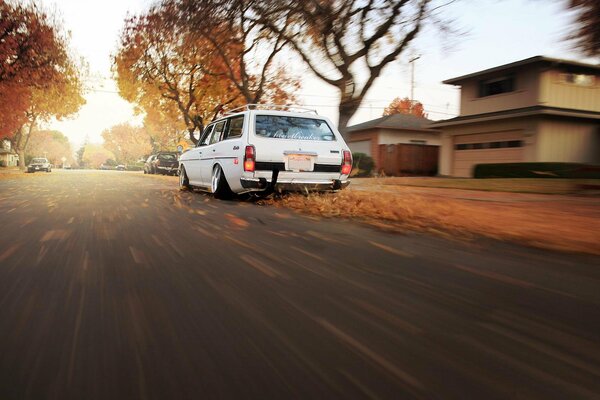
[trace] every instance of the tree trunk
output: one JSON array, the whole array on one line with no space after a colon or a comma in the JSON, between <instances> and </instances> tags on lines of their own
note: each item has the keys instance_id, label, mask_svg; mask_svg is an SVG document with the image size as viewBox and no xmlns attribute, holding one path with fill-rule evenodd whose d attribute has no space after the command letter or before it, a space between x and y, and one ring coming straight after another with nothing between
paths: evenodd
<instances>
[{"instance_id":1,"label":"tree trunk","mask_svg":"<svg viewBox=\"0 0 600 400\"><path fill-rule=\"evenodd\" d=\"M19 168L22 170L26 169L25 158L25 153L24 149L18 149L17 152L18 156L18 160Z\"/></svg>"},{"instance_id":2,"label":"tree trunk","mask_svg":"<svg viewBox=\"0 0 600 400\"><path fill-rule=\"evenodd\" d=\"M347 131L349 121L353 116L356 112L361 102L361 99L350 99L346 100L342 99L339 106L339 110L338 129L342 135L345 141L349 141L349 134Z\"/></svg>"}]
</instances>

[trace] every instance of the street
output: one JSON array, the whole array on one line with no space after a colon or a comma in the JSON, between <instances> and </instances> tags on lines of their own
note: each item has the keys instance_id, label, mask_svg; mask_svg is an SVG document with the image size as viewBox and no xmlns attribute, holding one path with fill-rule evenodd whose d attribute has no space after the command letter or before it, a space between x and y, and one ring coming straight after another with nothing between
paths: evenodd
<instances>
[{"instance_id":1,"label":"street","mask_svg":"<svg viewBox=\"0 0 600 400\"><path fill-rule=\"evenodd\" d=\"M390 234L349 220L308 217L283 208L238 201L220 201L199 192L179 192L176 178L149 176L125 171L56 171L0 180L0 399L197 399L201 398L302 399L370 398L391 399L587 399L600 398L600 258L546 251L475 238L467 242L418 233Z\"/></svg>"}]
</instances>

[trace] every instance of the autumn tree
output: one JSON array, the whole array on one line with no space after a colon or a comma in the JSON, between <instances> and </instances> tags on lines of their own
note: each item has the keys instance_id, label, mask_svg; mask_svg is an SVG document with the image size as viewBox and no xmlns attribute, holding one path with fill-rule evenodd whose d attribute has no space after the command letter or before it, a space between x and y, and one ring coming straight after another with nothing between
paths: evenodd
<instances>
[{"instance_id":1,"label":"autumn tree","mask_svg":"<svg viewBox=\"0 0 600 400\"><path fill-rule=\"evenodd\" d=\"M57 25L47 14L43 12L33 2L26 5L0 0L0 137L10 137L14 143L21 140L15 140L14 136L22 126L28 122L28 112L32 103L39 95L52 87L56 81L62 79L68 58L66 50L66 36L57 29Z\"/></svg>"},{"instance_id":2,"label":"autumn tree","mask_svg":"<svg viewBox=\"0 0 600 400\"><path fill-rule=\"evenodd\" d=\"M25 151L32 132L37 122L54 117L60 119L77 111L84 101L81 95L82 89L79 77L79 71L68 51L67 35L58 29L58 24L34 4L26 5L11 3L0 0L0 83L0 136L9 137L13 147L18 153L21 167L25 164Z\"/></svg>"},{"instance_id":3,"label":"autumn tree","mask_svg":"<svg viewBox=\"0 0 600 400\"><path fill-rule=\"evenodd\" d=\"M600 56L600 1L596 0L569 0L568 7L576 12L576 17L573 31L570 36L575 42L578 47L587 55L592 57L596 57Z\"/></svg>"},{"instance_id":4,"label":"autumn tree","mask_svg":"<svg viewBox=\"0 0 600 400\"><path fill-rule=\"evenodd\" d=\"M426 118L429 116L424 111L423 104L417 101L410 100L408 97L403 98L397 97L384 109L383 116L386 116L394 114L408 114Z\"/></svg>"},{"instance_id":5,"label":"autumn tree","mask_svg":"<svg viewBox=\"0 0 600 400\"><path fill-rule=\"evenodd\" d=\"M171 0L177 10L179 24L188 27L194 36L205 43L205 49L212 59L216 60L217 70L211 69L211 65L205 65L205 72L229 80L243 97L246 103L251 104L265 103L282 104L296 102L295 92L301 87L299 81L288 73L283 66L277 63L277 58L288 44L288 40L283 32L275 32L256 22L254 14L257 0Z\"/></svg>"},{"instance_id":6,"label":"autumn tree","mask_svg":"<svg viewBox=\"0 0 600 400\"><path fill-rule=\"evenodd\" d=\"M164 113L163 117L167 116L175 104L192 141L197 142L194 132L202 130L205 120L212 120L225 105L241 104L242 96L230 81L222 79L219 75L222 68L215 64L216 60L206 53L206 43L196 38L188 28L179 24L173 4L158 4L144 14L127 18L117 53L114 58L114 71L121 96L127 100L137 105L139 111L159 110ZM217 71L213 74L205 74L206 70Z\"/></svg>"},{"instance_id":7,"label":"autumn tree","mask_svg":"<svg viewBox=\"0 0 600 400\"><path fill-rule=\"evenodd\" d=\"M112 127L103 131L102 136L104 140L104 147L115 155L117 162L127 164L133 164L142 157L150 153L152 148L150 137L143 127L133 126L128 123L124 123Z\"/></svg>"},{"instance_id":8,"label":"autumn tree","mask_svg":"<svg viewBox=\"0 0 600 400\"><path fill-rule=\"evenodd\" d=\"M431 0L387 0L383 1L333 0L300 1L292 0L275 0L267 2L257 2L253 4L256 22L266 27L272 32L283 37L308 66L311 71L324 82L338 89L340 94L339 113L339 127L343 134L350 119L358 109L367 94L386 66L398 59L407 49L421 31L426 23L439 21L439 9L452 1L441 3Z\"/></svg>"},{"instance_id":9,"label":"autumn tree","mask_svg":"<svg viewBox=\"0 0 600 400\"><path fill-rule=\"evenodd\" d=\"M30 158L45 156L53 165L61 165L63 157L72 163L73 158L73 153L71 145L67 137L61 132L53 130L33 130L28 146L28 155L26 159L28 164Z\"/></svg>"},{"instance_id":10,"label":"autumn tree","mask_svg":"<svg viewBox=\"0 0 600 400\"><path fill-rule=\"evenodd\" d=\"M86 144L82 156L82 161L86 166L94 168L99 168L101 164L107 163L107 160L115 160L115 155L103 146L98 144Z\"/></svg>"}]
</instances>

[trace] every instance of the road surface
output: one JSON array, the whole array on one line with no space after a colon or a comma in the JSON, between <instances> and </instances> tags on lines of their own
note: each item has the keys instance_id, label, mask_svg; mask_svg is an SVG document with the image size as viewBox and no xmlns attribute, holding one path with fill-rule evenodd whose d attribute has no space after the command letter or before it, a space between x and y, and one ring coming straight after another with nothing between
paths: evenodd
<instances>
[{"instance_id":1,"label":"road surface","mask_svg":"<svg viewBox=\"0 0 600 400\"><path fill-rule=\"evenodd\" d=\"M486 241L463 243L420 234L391 235L349 221L312 219L278 207L215 200L201 193L179 193L175 179L112 171L58 171L0 180L0 399L291 399L379 398L384 399L505 399L509 398L572 399L600 399L600 259L555 253Z\"/></svg>"}]
</instances>

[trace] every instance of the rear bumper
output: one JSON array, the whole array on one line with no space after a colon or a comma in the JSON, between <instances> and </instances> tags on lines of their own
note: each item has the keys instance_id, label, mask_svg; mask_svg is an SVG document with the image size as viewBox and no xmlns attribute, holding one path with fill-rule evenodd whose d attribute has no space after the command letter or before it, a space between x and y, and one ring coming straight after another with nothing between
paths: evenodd
<instances>
[{"instance_id":1,"label":"rear bumper","mask_svg":"<svg viewBox=\"0 0 600 400\"><path fill-rule=\"evenodd\" d=\"M276 180L274 185L272 185L271 179L263 178L241 178L240 181L243 188L248 190L257 191L272 189L277 192L292 191L300 192L311 191L331 191L340 190L346 187L351 183L347 180L342 181L338 179L328 180L311 180L289 179L282 179Z\"/></svg>"},{"instance_id":2,"label":"rear bumper","mask_svg":"<svg viewBox=\"0 0 600 400\"><path fill-rule=\"evenodd\" d=\"M179 167L177 166L172 167L162 166L156 166L156 168L157 172L164 173L173 174L177 174L178 172Z\"/></svg>"}]
</instances>

